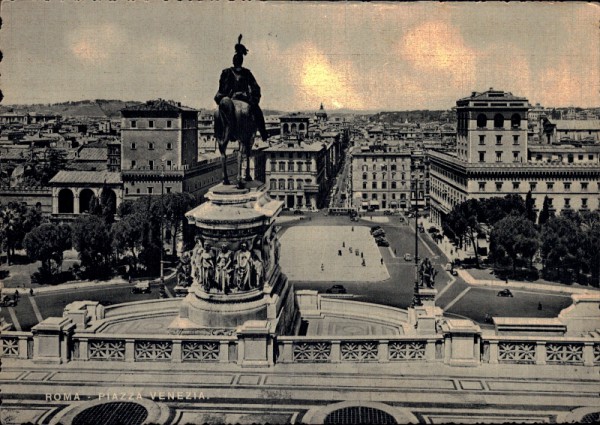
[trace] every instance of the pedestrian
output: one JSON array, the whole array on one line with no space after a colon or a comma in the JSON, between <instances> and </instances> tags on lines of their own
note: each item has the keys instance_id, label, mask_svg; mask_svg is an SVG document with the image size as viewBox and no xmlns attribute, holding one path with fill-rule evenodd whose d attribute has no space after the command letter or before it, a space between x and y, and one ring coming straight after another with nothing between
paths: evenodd
<instances>
[{"instance_id":1,"label":"pedestrian","mask_svg":"<svg viewBox=\"0 0 600 425\"><path fill-rule=\"evenodd\" d=\"M33 288L30 288L29 292L30 296L34 296L34 292Z\"/></svg>"},{"instance_id":2,"label":"pedestrian","mask_svg":"<svg viewBox=\"0 0 600 425\"><path fill-rule=\"evenodd\" d=\"M382 257L381 259L380 262L381 260L381 265L385 264L384 263L384 261Z\"/></svg>"},{"instance_id":3,"label":"pedestrian","mask_svg":"<svg viewBox=\"0 0 600 425\"><path fill-rule=\"evenodd\" d=\"M395 256L397 255L397 252L395 247L393 251Z\"/></svg>"},{"instance_id":4,"label":"pedestrian","mask_svg":"<svg viewBox=\"0 0 600 425\"><path fill-rule=\"evenodd\" d=\"M342 256L342 250L338 250L338 256Z\"/></svg>"},{"instance_id":5,"label":"pedestrian","mask_svg":"<svg viewBox=\"0 0 600 425\"><path fill-rule=\"evenodd\" d=\"M354 232L354 226L352 226L352 232Z\"/></svg>"},{"instance_id":6,"label":"pedestrian","mask_svg":"<svg viewBox=\"0 0 600 425\"><path fill-rule=\"evenodd\" d=\"M324 265L322 262L321 267L321 271L324 271Z\"/></svg>"},{"instance_id":7,"label":"pedestrian","mask_svg":"<svg viewBox=\"0 0 600 425\"><path fill-rule=\"evenodd\" d=\"M366 266L366 261L365 263L364 257L362 261L362 266Z\"/></svg>"},{"instance_id":8,"label":"pedestrian","mask_svg":"<svg viewBox=\"0 0 600 425\"><path fill-rule=\"evenodd\" d=\"M538 304L538 310L542 310L542 305L540 301Z\"/></svg>"},{"instance_id":9,"label":"pedestrian","mask_svg":"<svg viewBox=\"0 0 600 425\"><path fill-rule=\"evenodd\" d=\"M343 241L342 247L346 248L345 247L345 241Z\"/></svg>"},{"instance_id":10,"label":"pedestrian","mask_svg":"<svg viewBox=\"0 0 600 425\"><path fill-rule=\"evenodd\" d=\"M361 252L361 258L364 258L364 252Z\"/></svg>"},{"instance_id":11,"label":"pedestrian","mask_svg":"<svg viewBox=\"0 0 600 425\"><path fill-rule=\"evenodd\" d=\"M18 300L20 298L20 294L19 294L18 290L15 290L14 296L15 300Z\"/></svg>"}]
</instances>

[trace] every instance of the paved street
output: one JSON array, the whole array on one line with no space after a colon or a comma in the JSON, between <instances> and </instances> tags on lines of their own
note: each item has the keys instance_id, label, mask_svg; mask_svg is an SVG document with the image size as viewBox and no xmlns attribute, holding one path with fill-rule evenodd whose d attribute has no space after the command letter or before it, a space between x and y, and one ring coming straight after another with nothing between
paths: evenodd
<instances>
[{"instance_id":1,"label":"paved street","mask_svg":"<svg viewBox=\"0 0 600 425\"><path fill-rule=\"evenodd\" d=\"M315 289L323 292L334 284L343 284L350 293L356 295L358 300L383 304L407 309L412 300L415 275L414 262L402 259L405 253L414 254L414 220L408 225L401 222L398 216L364 216L357 222L351 222L347 216L327 216L321 212L308 214L300 220L298 216L284 216L281 223L283 236L289 227L322 226L344 226L346 230L354 227L379 225L383 227L391 247L378 247L390 277L376 283L367 284L363 281L329 281L293 280L296 289ZM436 304L449 316L470 318L489 328L484 322L485 315L523 317L554 317L564 308L572 303L569 294L552 293L532 290L512 290L514 298L497 297L498 288L472 287L458 277L453 277L443 270L448 259L427 233L419 233L419 252L421 257L429 257L438 271L436 286L439 292ZM93 300L108 304L154 299L158 298L158 288L154 287L151 294L132 294L129 283L108 286L99 281L78 289L66 291L57 286L55 292L38 293L31 299L26 290L20 290L21 299L16 307L1 308L0 316L25 331L45 317L62 316L63 307L76 300ZM171 296L175 283L173 278L167 282L168 295ZM318 261L313 268L318 271L321 265ZM366 266L381 268L379 263ZM330 264L324 264L326 269L330 269ZM283 246L281 251L286 252L287 247ZM538 309L540 302L543 309ZM367 240L371 245L373 240Z\"/></svg>"}]
</instances>

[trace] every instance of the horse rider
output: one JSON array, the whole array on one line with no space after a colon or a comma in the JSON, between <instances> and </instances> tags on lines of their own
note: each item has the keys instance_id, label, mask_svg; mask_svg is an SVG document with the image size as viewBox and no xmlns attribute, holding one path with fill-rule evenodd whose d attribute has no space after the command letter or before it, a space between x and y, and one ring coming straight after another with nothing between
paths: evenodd
<instances>
[{"instance_id":1,"label":"horse rider","mask_svg":"<svg viewBox=\"0 0 600 425\"><path fill-rule=\"evenodd\" d=\"M226 114L226 120L229 124L235 122L235 111L232 99L246 102L250 106L250 110L253 115L263 141L268 139L263 112L259 106L261 95L261 89L250 70L242 66L244 57L248 53L248 49L241 43L242 35L240 34L238 38L238 42L235 46L235 54L233 58L233 67L227 68L222 71L220 78L218 91L214 99L219 107L219 112ZM231 137L231 134L226 134L227 138Z\"/></svg>"}]
</instances>

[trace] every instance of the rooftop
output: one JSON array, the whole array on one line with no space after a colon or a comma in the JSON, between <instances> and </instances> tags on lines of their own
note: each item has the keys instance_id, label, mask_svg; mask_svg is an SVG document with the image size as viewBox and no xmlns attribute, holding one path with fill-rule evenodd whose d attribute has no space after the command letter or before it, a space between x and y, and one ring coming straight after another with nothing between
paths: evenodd
<instances>
[{"instance_id":1,"label":"rooftop","mask_svg":"<svg viewBox=\"0 0 600 425\"><path fill-rule=\"evenodd\" d=\"M118 184L122 183L120 173L116 172L100 171L71 171L61 170L50 180L50 184L101 184L105 183L110 184Z\"/></svg>"},{"instance_id":2,"label":"rooftop","mask_svg":"<svg viewBox=\"0 0 600 425\"><path fill-rule=\"evenodd\" d=\"M457 104L461 102L476 101L527 101L526 97L519 97L515 96L510 92L505 92L501 90L495 90L492 88L484 92L472 92L471 96L460 99L457 102Z\"/></svg>"},{"instance_id":3,"label":"rooftop","mask_svg":"<svg viewBox=\"0 0 600 425\"><path fill-rule=\"evenodd\" d=\"M132 105L122 109L121 111L152 111L171 112L175 112L192 111L197 112L195 109L184 106L182 106L180 102L175 102L170 100L158 99L156 100L149 100L142 104Z\"/></svg>"},{"instance_id":4,"label":"rooftop","mask_svg":"<svg viewBox=\"0 0 600 425\"><path fill-rule=\"evenodd\" d=\"M549 122L555 125L557 130L593 130L597 131L600 130L600 120L558 120L550 119Z\"/></svg>"}]
</instances>

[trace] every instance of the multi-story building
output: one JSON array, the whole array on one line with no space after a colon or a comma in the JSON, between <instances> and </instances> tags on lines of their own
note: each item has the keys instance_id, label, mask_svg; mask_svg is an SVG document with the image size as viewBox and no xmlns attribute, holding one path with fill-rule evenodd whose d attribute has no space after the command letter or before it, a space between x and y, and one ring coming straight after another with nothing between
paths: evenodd
<instances>
[{"instance_id":1,"label":"multi-story building","mask_svg":"<svg viewBox=\"0 0 600 425\"><path fill-rule=\"evenodd\" d=\"M264 150L266 157L266 181L269 195L273 198L284 202L285 207L289 208L314 210L322 207L329 189L327 174L329 151L327 143L309 140L305 141L288 139L276 145Z\"/></svg>"},{"instance_id":2,"label":"multi-story building","mask_svg":"<svg viewBox=\"0 0 600 425\"><path fill-rule=\"evenodd\" d=\"M401 145L369 144L353 148L351 153L352 163L351 169L352 179L352 197L353 207L365 210L372 210L394 208L409 209L413 207L423 208L427 205L428 191L428 164L423 151L412 150Z\"/></svg>"},{"instance_id":3,"label":"multi-story building","mask_svg":"<svg viewBox=\"0 0 600 425\"><path fill-rule=\"evenodd\" d=\"M287 137L291 135L294 136L298 135L298 136L306 138L308 135L310 117L306 115L295 113L294 113L283 116L280 117L280 134L282 139Z\"/></svg>"},{"instance_id":4,"label":"multi-story building","mask_svg":"<svg viewBox=\"0 0 600 425\"><path fill-rule=\"evenodd\" d=\"M122 110L121 137L121 172L126 199L143 195L176 192L188 192L198 197L202 195L221 178L221 164L217 154L209 155L200 161L198 155L198 111L173 102L160 99L128 107ZM233 155L228 160L229 175L235 175L235 159Z\"/></svg>"},{"instance_id":5,"label":"multi-story building","mask_svg":"<svg viewBox=\"0 0 600 425\"><path fill-rule=\"evenodd\" d=\"M544 134L543 141L550 144L564 142L598 143L600 140L600 120L556 120L550 119L543 122L543 132Z\"/></svg>"},{"instance_id":6,"label":"multi-story building","mask_svg":"<svg viewBox=\"0 0 600 425\"><path fill-rule=\"evenodd\" d=\"M589 152L582 148L564 151L561 147L551 147L546 151L536 146L528 150L527 137L527 100L502 91L490 90L484 93L474 93L469 97L457 101L458 128L456 153L430 151L431 201L431 214L433 222L440 224L444 215L449 213L455 205L468 199L479 199L516 194L524 196L531 190L537 210L541 209L544 197L547 195L556 213L566 209L584 211L598 208L600 201L600 164L597 153ZM548 159L561 155L561 161Z\"/></svg>"}]
</instances>

